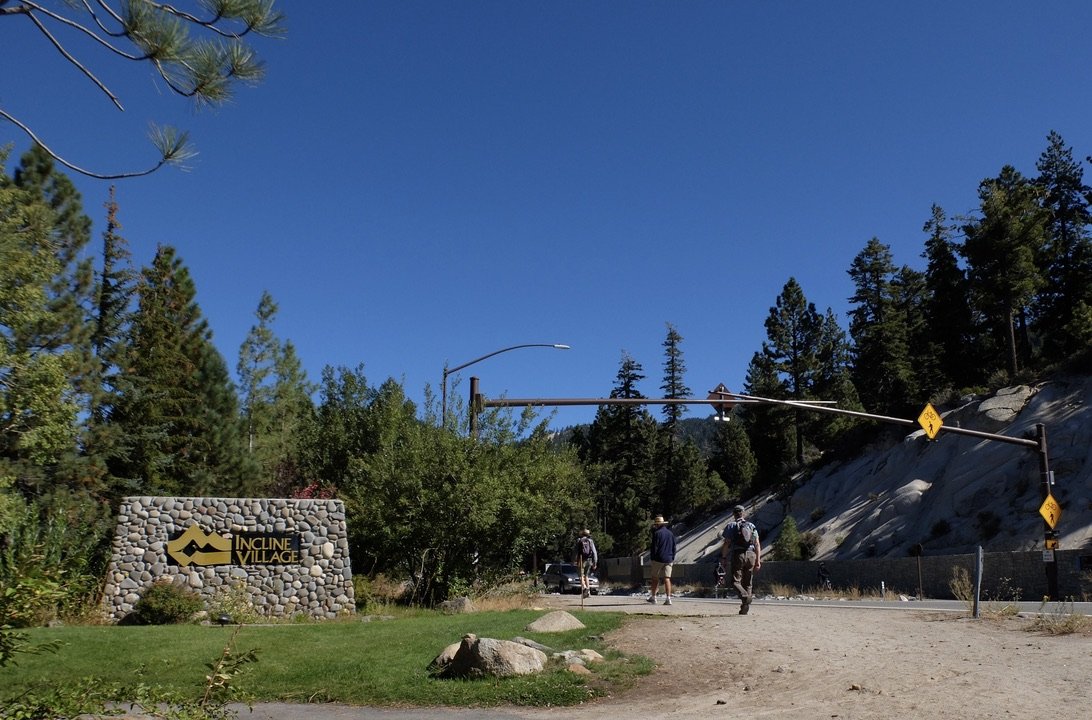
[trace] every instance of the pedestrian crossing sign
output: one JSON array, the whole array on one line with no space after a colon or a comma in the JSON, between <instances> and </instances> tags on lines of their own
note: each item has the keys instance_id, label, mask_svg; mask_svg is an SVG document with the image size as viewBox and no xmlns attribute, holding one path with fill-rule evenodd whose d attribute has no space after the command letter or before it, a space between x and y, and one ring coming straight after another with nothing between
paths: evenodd
<instances>
[{"instance_id":1,"label":"pedestrian crossing sign","mask_svg":"<svg viewBox=\"0 0 1092 720\"><path fill-rule=\"evenodd\" d=\"M1056 528L1057 524L1060 519L1061 513L1061 507L1049 492L1039 509L1040 514L1052 530Z\"/></svg>"},{"instance_id":2,"label":"pedestrian crossing sign","mask_svg":"<svg viewBox=\"0 0 1092 720\"><path fill-rule=\"evenodd\" d=\"M935 439L936 436L943 424L940 414L934 409L931 403L927 403L924 409L917 419L918 424L922 427L930 440Z\"/></svg>"}]
</instances>

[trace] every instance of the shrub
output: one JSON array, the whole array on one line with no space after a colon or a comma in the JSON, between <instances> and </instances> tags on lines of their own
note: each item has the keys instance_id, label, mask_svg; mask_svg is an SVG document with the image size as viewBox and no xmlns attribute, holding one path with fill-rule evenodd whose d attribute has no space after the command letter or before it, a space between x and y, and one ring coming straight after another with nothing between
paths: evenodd
<instances>
[{"instance_id":1,"label":"shrub","mask_svg":"<svg viewBox=\"0 0 1092 720\"><path fill-rule=\"evenodd\" d=\"M815 556L816 550L821 540L821 535L813 531L809 531L801 534L799 542L799 551L800 559L810 559Z\"/></svg>"},{"instance_id":2,"label":"shrub","mask_svg":"<svg viewBox=\"0 0 1092 720\"><path fill-rule=\"evenodd\" d=\"M39 625L52 618L78 615L94 605L93 599L102 567L104 548L108 550L109 511L86 501L86 497L57 490L32 503L10 502L0 509L2 528L0 535L0 623L20 627Z\"/></svg>"},{"instance_id":3,"label":"shrub","mask_svg":"<svg viewBox=\"0 0 1092 720\"><path fill-rule=\"evenodd\" d=\"M973 603L974 595L974 591L969 572L965 568L959 567L952 567L952 576L949 582L949 587L954 597L958 600L969 604Z\"/></svg>"},{"instance_id":4,"label":"shrub","mask_svg":"<svg viewBox=\"0 0 1092 720\"><path fill-rule=\"evenodd\" d=\"M775 555L778 560L796 560L800 559L800 541L801 537L795 519L789 514L783 522L779 536L773 545Z\"/></svg>"},{"instance_id":5,"label":"shrub","mask_svg":"<svg viewBox=\"0 0 1092 720\"><path fill-rule=\"evenodd\" d=\"M1063 603L1056 609L1050 612L1045 612L1045 601L1039 613L1026 629L1051 635L1062 635L1076 633L1089 633L1092 629L1092 618L1074 610L1072 602Z\"/></svg>"},{"instance_id":6,"label":"shrub","mask_svg":"<svg viewBox=\"0 0 1092 720\"><path fill-rule=\"evenodd\" d=\"M1092 571L1081 572L1079 576L1080 590L1081 600L1087 602L1092 600Z\"/></svg>"},{"instance_id":7,"label":"shrub","mask_svg":"<svg viewBox=\"0 0 1092 720\"><path fill-rule=\"evenodd\" d=\"M43 576L17 577L10 581L10 586L0 589L0 624L16 627L29 627L42 624L55 614L55 610L58 604L65 599L66 593L61 578L63 571L53 568L55 576Z\"/></svg>"},{"instance_id":8,"label":"shrub","mask_svg":"<svg viewBox=\"0 0 1092 720\"><path fill-rule=\"evenodd\" d=\"M406 596L406 583L397 582L382 574L371 577L361 574L354 574L352 579L354 590L355 603L357 610L370 612L374 609L388 607L392 604L404 601Z\"/></svg>"},{"instance_id":9,"label":"shrub","mask_svg":"<svg viewBox=\"0 0 1092 720\"><path fill-rule=\"evenodd\" d=\"M134 612L126 619L136 624L151 625L185 623L191 621L196 613L203 609L204 604L201 598L186 588L161 581L148 588L134 607Z\"/></svg>"},{"instance_id":10,"label":"shrub","mask_svg":"<svg viewBox=\"0 0 1092 720\"><path fill-rule=\"evenodd\" d=\"M227 615L235 624L245 624L258 622L262 617L255 607L245 584L241 583L232 583L219 588L209 603L209 614L212 620L216 620L222 615Z\"/></svg>"}]
</instances>

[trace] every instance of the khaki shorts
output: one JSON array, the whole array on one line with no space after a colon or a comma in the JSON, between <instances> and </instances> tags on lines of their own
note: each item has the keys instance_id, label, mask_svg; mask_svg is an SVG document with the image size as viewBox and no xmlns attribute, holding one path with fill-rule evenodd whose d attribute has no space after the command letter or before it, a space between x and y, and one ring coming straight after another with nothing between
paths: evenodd
<instances>
[{"instance_id":1,"label":"khaki shorts","mask_svg":"<svg viewBox=\"0 0 1092 720\"><path fill-rule=\"evenodd\" d=\"M655 578L662 577L667 578L671 578L672 574L672 563L664 563L653 560L651 563L651 576Z\"/></svg>"}]
</instances>

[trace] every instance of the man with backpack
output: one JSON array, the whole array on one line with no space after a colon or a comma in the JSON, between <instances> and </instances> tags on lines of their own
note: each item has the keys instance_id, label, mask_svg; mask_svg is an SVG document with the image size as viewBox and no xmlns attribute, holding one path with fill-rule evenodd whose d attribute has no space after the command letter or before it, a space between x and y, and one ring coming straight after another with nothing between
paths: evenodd
<instances>
[{"instance_id":1,"label":"man with backpack","mask_svg":"<svg viewBox=\"0 0 1092 720\"><path fill-rule=\"evenodd\" d=\"M588 573L597 570L598 555L596 546L588 528L584 528L575 545L575 558L574 562L579 568L582 598L587 598L590 594L588 579Z\"/></svg>"},{"instance_id":2,"label":"man with backpack","mask_svg":"<svg viewBox=\"0 0 1092 720\"><path fill-rule=\"evenodd\" d=\"M722 534L724 540L721 551L721 564L730 568L733 585L741 600L740 615L747 615L753 598L753 573L761 567L761 546L758 531L754 524L745 519L745 508L741 505L736 505L733 510L734 518L726 526Z\"/></svg>"}]
</instances>

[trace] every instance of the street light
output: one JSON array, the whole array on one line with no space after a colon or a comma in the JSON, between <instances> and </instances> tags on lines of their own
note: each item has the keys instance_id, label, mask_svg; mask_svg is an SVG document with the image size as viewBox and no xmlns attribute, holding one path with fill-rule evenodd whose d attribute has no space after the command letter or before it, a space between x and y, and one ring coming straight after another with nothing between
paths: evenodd
<instances>
[{"instance_id":1,"label":"street light","mask_svg":"<svg viewBox=\"0 0 1092 720\"><path fill-rule=\"evenodd\" d=\"M500 349L489 353L452 368L444 367L442 378L442 401L441 420L442 426L446 427L446 394L447 377L451 374L472 365L496 355L521 348L536 347L545 347L563 350L571 349L569 345L565 344L530 343L528 344L520 344Z\"/></svg>"}]
</instances>

